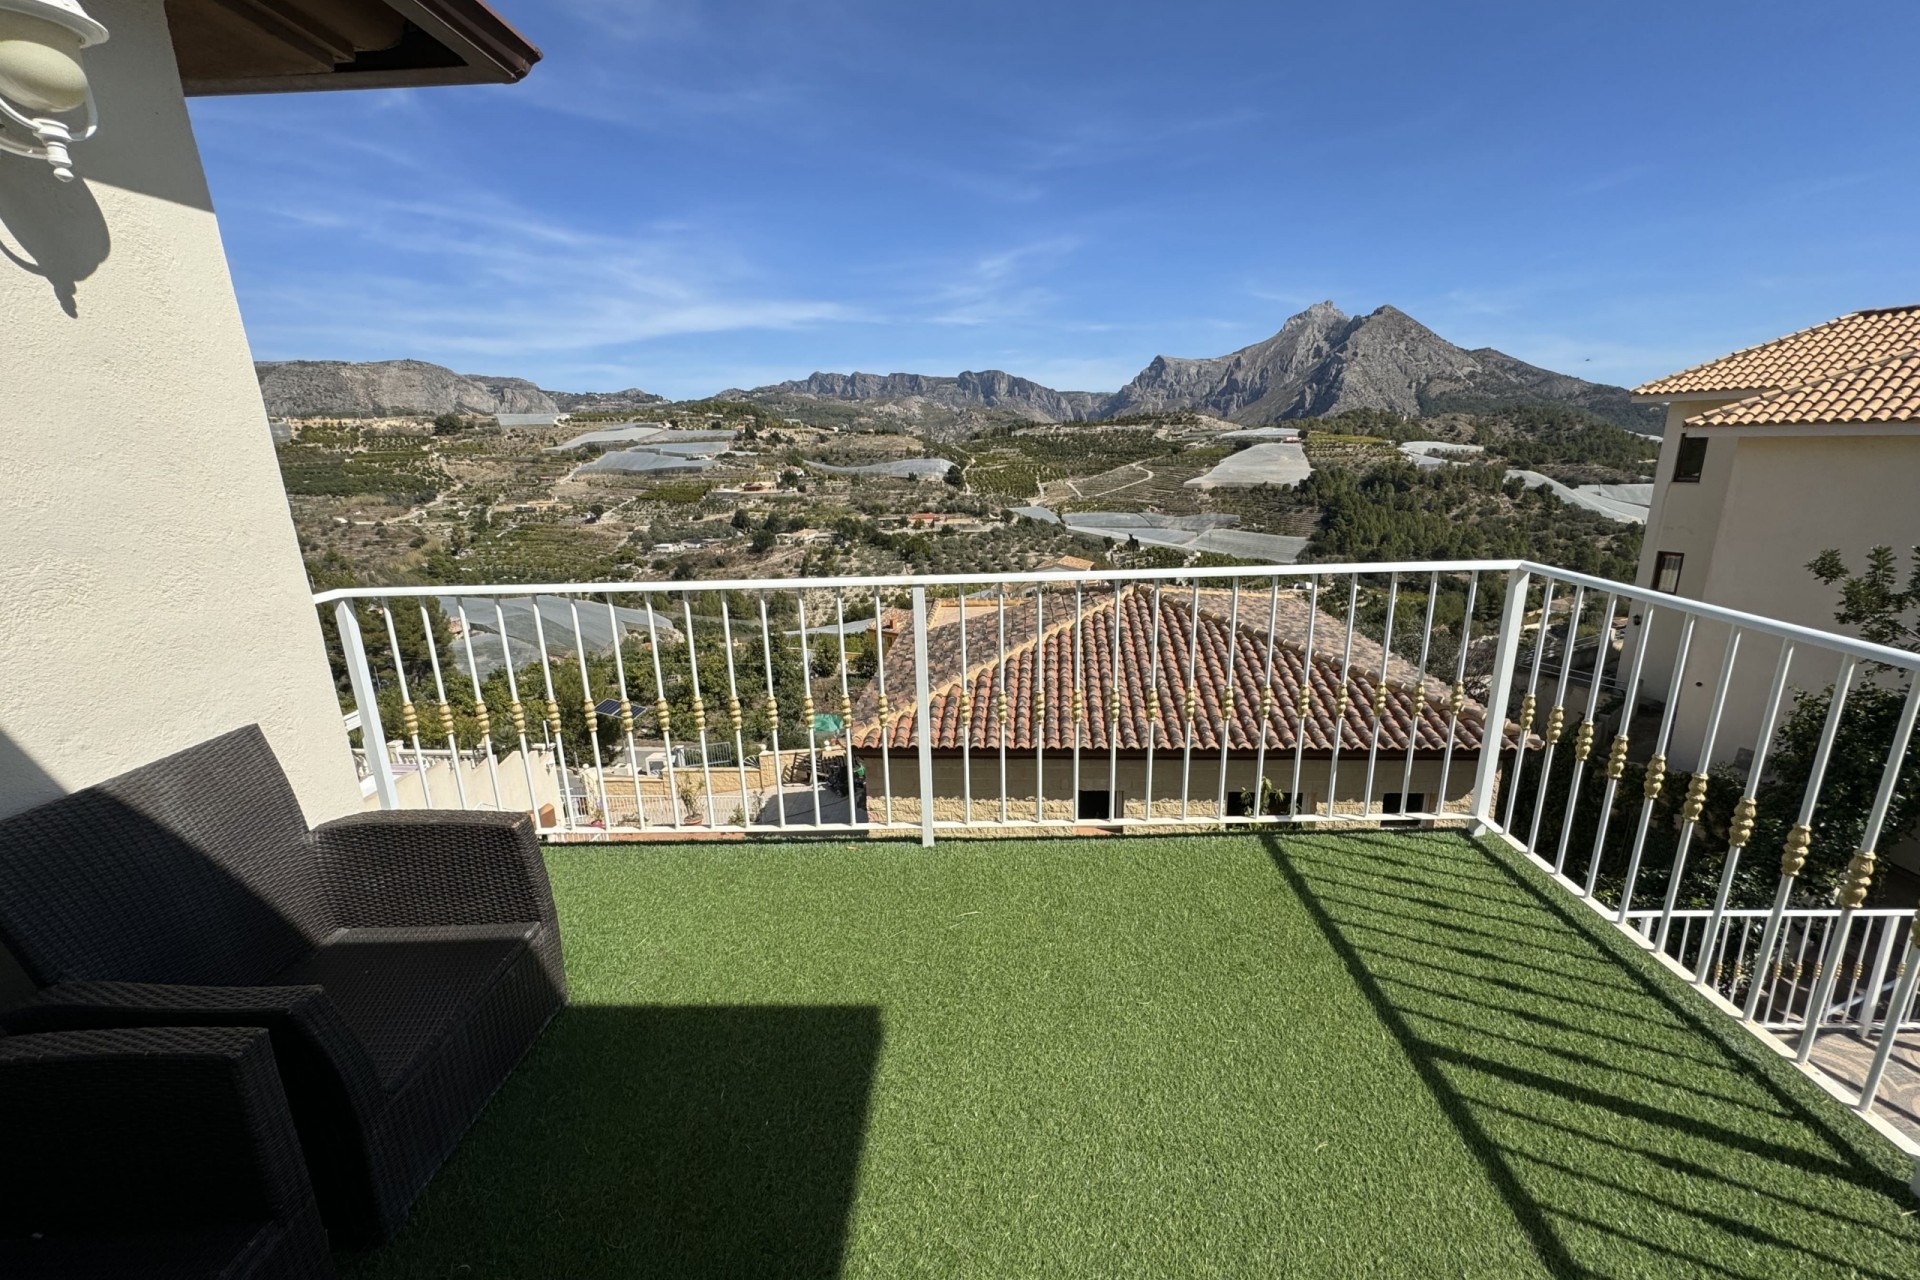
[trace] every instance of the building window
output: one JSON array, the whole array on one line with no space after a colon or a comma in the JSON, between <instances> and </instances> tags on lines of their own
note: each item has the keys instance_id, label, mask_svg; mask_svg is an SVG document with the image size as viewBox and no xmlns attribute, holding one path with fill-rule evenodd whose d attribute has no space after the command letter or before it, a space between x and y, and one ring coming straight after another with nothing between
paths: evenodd
<instances>
[{"instance_id":1,"label":"building window","mask_svg":"<svg viewBox=\"0 0 1920 1280\"><path fill-rule=\"evenodd\" d=\"M1424 793L1384 793L1382 800L1382 812L1388 814L1415 813L1424 811L1425 805Z\"/></svg>"},{"instance_id":2,"label":"building window","mask_svg":"<svg viewBox=\"0 0 1920 1280\"><path fill-rule=\"evenodd\" d=\"M1080 820L1106 821L1123 815L1123 809L1113 806L1113 793L1108 790L1083 790L1076 793L1076 818Z\"/></svg>"},{"instance_id":3,"label":"building window","mask_svg":"<svg viewBox=\"0 0 1920 1280\"><path fill-rule=\"evenodd\" d=\"M1697 483L1701 480L1708 442L1704 436L1682 434L1678 447L1672 481L1676 483Z\"/></svg>"},{"instance_id":4,"label":"building window","mask_svg":"<svg viewBox=\"0 0 1920 1280\"><path fill-rule=\"evenodd\" d=\"M1680 552L1662 551L1656 557L1653 580L1654 589L1663 593L1674 594L1679 590L1681 572L1684 556Z\"/></svg>"}]
</instances>

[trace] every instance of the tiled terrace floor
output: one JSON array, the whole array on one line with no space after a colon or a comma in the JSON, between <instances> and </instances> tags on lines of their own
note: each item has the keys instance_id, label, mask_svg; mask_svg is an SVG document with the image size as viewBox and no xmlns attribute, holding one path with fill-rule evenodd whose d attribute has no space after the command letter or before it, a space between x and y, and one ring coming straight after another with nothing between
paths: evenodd
<instances>
[{"instance_id":1,"label":"tiled terrace floor","mask_svg":"<svg viewBox=\"0 0 1920 1280\"><path fill-rule=\"evenodd\" d=\"M1375 833L972 843L569 848L550 850L575 998L426 1194L403 1237L382 1251L341 1260L348 1277L969 1276L1915 1277L1920 1268L1908 1162L1861 1122L1510 856L1452 835Z\"/></svg>"}]
</instances>

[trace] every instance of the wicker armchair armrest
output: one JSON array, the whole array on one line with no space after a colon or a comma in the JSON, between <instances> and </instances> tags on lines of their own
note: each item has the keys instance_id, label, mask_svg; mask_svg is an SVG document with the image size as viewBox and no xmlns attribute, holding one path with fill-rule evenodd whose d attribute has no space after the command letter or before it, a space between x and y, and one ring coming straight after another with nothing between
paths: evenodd
<instances>
[{"instance_id":1,"label":"wicker armchair armrest","mask_svg":"<svg viewBox=\"0 0 1920 1280\"><path fill-rule=\"evenodd\" d=\"M32 1000L0 1016L0 1024L14 1034L144 1027L257 1027L269 1030L287 1090L298 1095L313 1087L335 1097L359 1118L375 1113L381 1089L370 1058L319 986L228 987L116 982L66 982L42 989Z\"/></svg>"},{"instance_id":2,"label":"wicker armchair armrest","mask_svg":"<svg viewBox=\"0 0 1920 1280\"><path fill-rule=\"evenodd\" d=\"M555 928L554 904L544 861L530 815L490 812L386 811L358 814L321 824L312 834L322 878L338 923L348 927L498 924L541 921Z\"/></svg>"},{"instance_id":3,"label":"wicker armchair armrest","mask_svg":"<svg viewBox=\"0 0 1920 1280\"><path fill-rule=\"evenodd\" d=\"M69 1032L0 1038L0 1132L4 1132L6 1156L0 1163L0 1233L177 1230L193 1224L290 1218L311 1203L312 1191L266 1031L256 1028L171 1027Z\"/></svg>"}]
</instances>

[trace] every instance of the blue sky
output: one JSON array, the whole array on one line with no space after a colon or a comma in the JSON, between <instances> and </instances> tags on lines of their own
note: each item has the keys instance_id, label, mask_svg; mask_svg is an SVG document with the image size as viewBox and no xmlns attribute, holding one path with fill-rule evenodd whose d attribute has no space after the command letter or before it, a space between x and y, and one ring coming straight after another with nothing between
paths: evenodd
<instances>
[{"instance_id":1,"label":"blue sky","mask_svg":"<svg viewBox=\"0 0 1920 1280\"><path fill-rule=\"evenodd\" d=\"M547 56L519 86L197 100L192 108L249 331L258 358L419 358L571 390L641 387L679 398L831 370L939 372L999 367L1063 389L1115 389L1156 354L1213 356L1268 336L1293 311L1326 297L1353 314L1392 302L1449 338L1599 380L1630 383L1857 308L1920 302L1920 201L1911 70L1920 6L1777 3L1541 4L986 2L495 0Z\"/></svg>"}]
</instances>

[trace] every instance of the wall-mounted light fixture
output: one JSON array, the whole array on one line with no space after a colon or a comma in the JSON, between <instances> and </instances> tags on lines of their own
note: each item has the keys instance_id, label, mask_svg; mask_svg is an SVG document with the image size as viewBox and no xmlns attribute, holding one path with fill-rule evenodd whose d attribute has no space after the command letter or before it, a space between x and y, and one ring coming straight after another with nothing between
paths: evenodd
<instances>
[{"instance_id":1,"label":"wall-mounted light fixture","mask_svg":"<svg viewBox=\"0 0 1920 1280\"><path fill-rule=\"evenodd\" d=\"M85 13L78 0L0 0L0 150L48 161L60 182L72 180L69 144L89 138L98 130L94 99L81 62L81 49L107 40L108 30ZM78 128L66 118L84 112Z\"/></svg>"}]
</instances>

